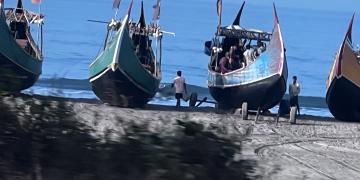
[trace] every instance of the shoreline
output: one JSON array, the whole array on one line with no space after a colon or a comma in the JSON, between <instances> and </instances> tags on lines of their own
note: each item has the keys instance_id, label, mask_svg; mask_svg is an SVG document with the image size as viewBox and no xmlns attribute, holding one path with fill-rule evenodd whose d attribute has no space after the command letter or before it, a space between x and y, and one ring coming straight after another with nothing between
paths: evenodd
<instances>
[{"instance_id":1,"label":"shoreline","mask_svg":"<svg viewBox=\"0 0 360 180\"><path fill-rule=\"evenodd\" d=\"M242 120L240 115L213 111L215 108L177 108L172 106L150 105L143 109L118 108L105 105L96 100L61 98L36 95L34 96L21 94L1 97L0 106L1 113L0 118L0 147L4 153L0 157L0 179L11 179L15 177L26 180L33 176L51 179L225 179L358 179L360 175L360 163L356 160L360 152L360 123L340 122L330 118L305 115L299 118L296 125L290 125L285 117L280 117L280 123L276 126L273 116L260 116L258 123L254 124L254 115L250 115L248 120Z\"/></svg>"}]
</instances>

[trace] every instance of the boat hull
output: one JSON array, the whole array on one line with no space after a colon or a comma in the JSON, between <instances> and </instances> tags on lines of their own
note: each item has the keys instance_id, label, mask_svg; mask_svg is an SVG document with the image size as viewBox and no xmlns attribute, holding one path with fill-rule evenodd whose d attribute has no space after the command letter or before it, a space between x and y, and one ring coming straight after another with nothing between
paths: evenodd
<instances>
[{"instance_id":1,"label":"boat hull","mask_svg":"<svg viewBox=\"0 0 360 180\"><path fill-rule=\"evenodd\" d=\"M352 42L352 27L354 18L354 14L348 28L347 32L338 52L336 56L327 81L327 86L326 101L328 105L330 111L336 119L343 121L360 121L360 77L359 75L360 69L359 52L353 49Z\"/></svg>"},{"instance_id":2,"label":"boat hull","mask_svg":"<svg viewBox=\"0 0 360 180\"><path fill-rule=\"evenodd\" d=\"M14 63L4 56L4 55L0 54L0 91L15 92L19 92L32 86L39 79L37 78L40 76L25 70Z\"/></svg>"},{"instance_id":3,"label":"boat hull","mask_svg":"<svg viewBox=\"0 0 360 180\"><path fill-rule=\"evenodd\" d=\"M128 31L127 18L125 18L120 29L116 34L113 39L109 42L104 50L95 60L90 66L90 80L94 93L98 96L100 100L111 105L123 107L142 107L155 95L158 90L161 78L161 74L160 71L152 72L141 64L140 60L136 54L134 45Z\"/></svg>"},{"instance_id":4,"label":"boat hull","mask_svg":"<svg viewBox=\"0 0 360 180\"><path fill-rule=\"evenodd\" d=\"M219 87L209 87L210 93L214 99L218 102L221 107L234 108L242 108L242 103L247 102L248 104L248 109L255 110L259 108L263 110L266 110L271 108L278 104L281 100L286 90L286 80L284 76L280 75L275 75L268 78L262 80L247 84L230 87L223 88Z\"/></svg>"},{"instance_id":5,"label":"boat hull","mask_svg":"<svg viewBox=\"0 0 360 180\"><path fill-rule=\"evenodd\" d=\"M335 78L328 89L326 97L326 101L328 105L330 111L336 119L343 121L353 121L360 122L360 88L344 77Z\"/></svg>"},{"instance_id":6,"label":"boat hull","mask_svg":"<svg viewBox=\"0 0 360 180\"><path fill-rule=\"evenodd\" d=\"M28 43L26 48L20 46L17 42L12 34L6 21L5 14L2 8L0 8L0 40L1 38L0 47L0 91L15 92L19 92L32 86L36 82L40 75L42 70L42 57L41 52L33 41L31 35L27 36Z\"/></svg>"},{"instance_id":7,"label":"boat hull","mask_svg":"<svg viewBox=\"0 0 360 180\"><path fill-rule=\"evenodd\" d=\"M220 42L216 43L217 47L223 50L222 53L216 50L210 60L208 68L208 85L210 93L218 103L220 108L241 108L243 103L246 102L249 110L266 110L271 108L278 104L284 96L286 89L286 85L288 74L287 64L284 45L280 26L275 8L274 6L275 21L272 33L269 33L256 30L247 30L239 26L238 27L234 26L221 28L220 35L226 37L221 40L221 45L219 46ZM268 42L266 50L244 67L225 73L217 72L222 57L224 52L228 52L231 46L239 44L240 40L243 41L244 38L248 40L255 40ZM243 6L242 7L236 19L234 24L240 24L238 23ZM210 43L206 42L205 47L209 47Z\"/></svg>"},{"instance_id":8,"label":"boat hull","mask_svg":"<svg viewBox=\"0 0 360 180\"><path fill-rule=\"evenodd\" d=\"M148 103L154 95L155 95L156 91L147 92L143 91L141 87L135 85L135 83L123 72L118 68L115 72L110 69L99 78L93 81L92 82L92 89L95 94L100 98L100 100L111 105L123 107L141 107ZM160 80L159 82L158 80L156 85L155 83L154 86L159 87Z\"/></svg>"}]
</instances>

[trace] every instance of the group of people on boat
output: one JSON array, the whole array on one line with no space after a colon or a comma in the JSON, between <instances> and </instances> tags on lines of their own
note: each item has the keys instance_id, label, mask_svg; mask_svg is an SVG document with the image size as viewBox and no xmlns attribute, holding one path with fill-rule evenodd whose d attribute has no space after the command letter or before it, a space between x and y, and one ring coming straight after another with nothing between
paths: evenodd
<instances>
[{"instance_id":1,"label":"group of people on boat","mask_svg":"<svg viewBox=\"0 0 360 180\"><path fill-rule=\"evenodd\" d=\"M240 69L244 68L253 62L254 62L257 57L266 50L266 44L258 39L256 46L251 45L251 39L247 45L245 45L247 40L246 39L244 40L239 40L239 41L238 45L231 45L229 51L225 53L225 56L220 59L219 63L219 67L218 71L223 74L231 72Z\"/></svg>"},{"instance_id":2,"label":"group of people on boat","mask_svg":"<svg viewBox=\"0 0 360 180\"><path fill-rule=\"evenodd\" d=\"M135 47L135 52L140 61L144 68L148 70L149 72L154 73L155 71L155 64L154 55L152 52L151 48L152 40L148 38L159 29L159 26L156 26L153 24L146 27L139 27L138 25L134 26L134 23L130 28L132 32L132 37L133 43Z\"/></svg>"}]
</instances>

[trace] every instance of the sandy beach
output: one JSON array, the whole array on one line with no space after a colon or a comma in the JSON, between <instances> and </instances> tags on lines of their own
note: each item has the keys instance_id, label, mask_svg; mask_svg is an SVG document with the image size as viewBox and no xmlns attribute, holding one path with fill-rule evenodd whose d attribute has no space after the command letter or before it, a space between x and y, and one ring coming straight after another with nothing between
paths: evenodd
<instances>
[{"instance_id":1,"label":"sandy beach","mask_svg":"<svg viewBox=\"0 0 360 180\"><path fill-rule=\"evenodd\" d=\"M242 120L239 114L219 112L211 108L178 108L167 106L149 105L143 109L130 109L113 107L102 104L96 100L60 98L41 96L19 95L1 96L0 113L0 179L40 180L67 179L145 179L149 180L162 179L272 179L360 179L360 162L358 158L360 151L360 124L354 123L338 122L331 118L302 115L295 125L290 125L285 117L280 118L280 123L276 126L273 116L261 116L258 122L254 124L254 116L250 116L248 120Z\"/></svg>"}]
</instances>

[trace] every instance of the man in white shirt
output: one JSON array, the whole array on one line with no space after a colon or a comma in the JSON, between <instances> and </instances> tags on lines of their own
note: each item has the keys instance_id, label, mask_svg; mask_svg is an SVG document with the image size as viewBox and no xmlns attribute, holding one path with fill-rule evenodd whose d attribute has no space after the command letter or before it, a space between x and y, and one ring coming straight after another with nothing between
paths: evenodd
<instances>
[{"instance_id":1,"label":"man in white shirt","mask_svg":"<svg viewBox=\"0 0 360 180\"><path fill-rule=\"evenodd\" d=\"M300 109L298 99L299 93L300 95L300 85L297 81L297 77L295 76L293 76L293 83L289 85L290 104L291 108L292 107L296 106L298 111L299 116L300 114Z\"/></svg>"},{"instance_id":2,"label":"man in white shirt","mask_svg":"<svg viewBox=\"0 0 360 180\"><path fill-rule=\"evenodd\" d=\"M181 71L177 71L177 77L175 77L173 82L172 87L176 86L175 87L175 97L177 101L176 106L176 107L180 107L180 99L184 98L183 97L184 92L186 94L187 92L185 80L186 79L181 76L182 72Z\"/></svg>"},{"instance_id":3,"label":"man in white shirt","mask_svg":"<svg viewBox=\"0 0 360 180\"><path fill-rule=\"evenodd\" d=\"M246 66L252 63L253 59L253 55L254 51L251 47L250 45L246 45L246 49L243 54L244 58L245 58Z\"/></svg>"}]
</instances>

